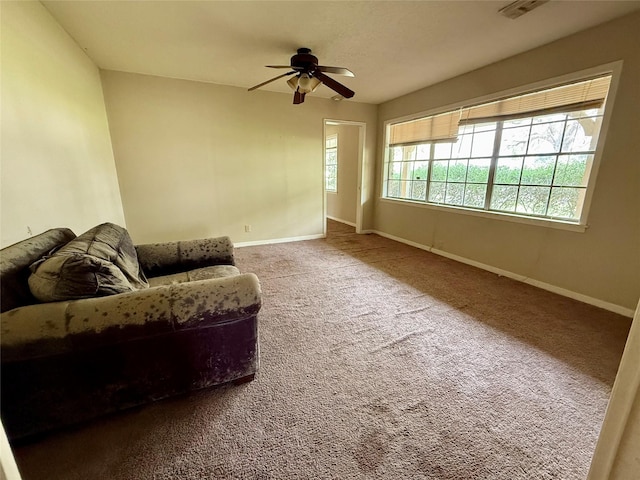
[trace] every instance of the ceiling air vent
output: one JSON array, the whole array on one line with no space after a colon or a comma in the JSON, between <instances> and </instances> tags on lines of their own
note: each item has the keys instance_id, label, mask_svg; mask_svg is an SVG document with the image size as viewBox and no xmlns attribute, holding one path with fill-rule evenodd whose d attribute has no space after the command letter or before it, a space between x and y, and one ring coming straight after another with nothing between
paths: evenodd
<instances>
[{"instance_id":1,"label":"ceiling air vent","mask_svg":"<svg viewBox=\"0 0 640 480\"><path fill-rule=\"evenodd\" d=\"M549 1L550 0L516 0L516 1L499 10L499 13L511 19L515 19L527 13L536 8Z\"/></svg>"}]
</instances>

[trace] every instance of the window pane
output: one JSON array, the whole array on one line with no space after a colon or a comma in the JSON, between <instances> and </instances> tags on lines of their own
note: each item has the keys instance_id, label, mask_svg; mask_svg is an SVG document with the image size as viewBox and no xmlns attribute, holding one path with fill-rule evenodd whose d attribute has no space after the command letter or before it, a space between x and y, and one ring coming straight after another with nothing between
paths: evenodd
<instances>
[{"instance_id":1,"label":"window pane","mask_svg":"<svg viewBox=\"0 0 640 480\"><path fill-rule=\"evenodd\" d=\"M553 184L560 186L579 186L586 187L588 182L587 165L591 164L593 160L593 155L559 155Z\"/></svg>"},{"instance_id":2,"label":"window pane","mask_svg":"<svg viewBox=\"0 0 640 480\"><path fill-rule=\"evenodd\" d=\"M400 179L401 177L402 167L402 163L400 162L391 162L390 165L389 175L389 179Z\"/></svg>"},{"instance_id":3,"label":"window pane","mask_svg":"<svg viewBox=\"0 0 640 480\"><path fill-rule=\"evenodd\" d=\"M407 181L400 181L400 186L399 197L404 198L410 198L411 184L411 182Z\"/></svg>"},{"instance_id":4,"label":"window pane","mask_svg":"<svg viewBox=\"0 0 640 480\"><path fill-rule=\"evenodd\" d=\"M448 165L448 161L432 161L431 178L432 181L445 181L447 178Z\"/></svg>"},{"instance_id":5,"label":"window pane","mask_svg":"<svg viewBox=\"0 0 640 480\"><path fill-rule=\"evenodd\" d=\"M434 144L434 159L447 159L451 158L451 150L452 144L449 142L439 142Z\"/></svg>"},{"instance_id":6,"label":"window pane","mask_svg":"<svg viewBox=\"0 0 640 480\"><path fill-rule=\"evenodd\" d=\"M568 120L565 135L562 146L562 152L568 152L587 151L595 149L597 141L597 133L599 130L602 117L597 117L593 118L582 118L578 120Z\"/></svg>"},{"instance_id":7,"label":"window pane","mask_svg":"<svg viewBox=\"0 0 640 480\"><path fill-rule=\"evenodd\" d=\"M548 213L549 216L565 218L575 220L579 220L579 207L581 207L582 199L586 190L581 188L557 188L552 188L547 215Z\"/></svg>"},{"instance_id":8,"label":"window pane","mask_svg":"<svg viewBox=\"0 0 640 480\"><path fill-rule=\"evenodd\" d=\"M525 213L529 214L542 215L546 214L547 205L550 192L550 187L542 187L522 186L519 191L517 204L516 207L516 211L520 213Z\"/></svg>"},{"instance_id":9,"label":"window pane","mask_svg":"<svg viewBox=\"0 0 640 480\"><path fill-rule=\"evenodd\" d=\"M430 158L430 154L431 146L430 144L422 144L417 146L417 159L421 160Z\"/></svg>"},{"instance_id":10,"label":"window pane","mask_svg":"<svg viewBox=\"0 0 640 480\"><path fill-rule=\"evenodd\" d=\"M517 119L506 120L503 124L504 128L509 128L521 126L530 125L532 120L531 118L515 118Z\"/></svg>"},{"instance_id":11,"label":"window pane","mask_svg":"<svg viewBox=\"0 0 640 480\"><path fill-rule=\"evenodd\" d=\"M495 130L479 133L475 133L473 136L473 143L471 157L484 157L491 156L494 148Z\"/></svg>"},{"instance_id":12,"label":"window pane","mask_svg":"<svg viewBox=\"0 0 640 480\"><path fill-rule=\"evenodd\" d=\"M532 126L528 150L528 153L532 154L545 153L553 153L559 151L564 127L564 122L557 122L555 123L546 123Z\"/></svg>"},{"instance_id":13,"label":"window pane","mask_svg":"<svg viewBox=\"0 0 640 480\"><path fill-rule=\"evenodd\" d=\"M541 115L533 118L533 124L556 122L565 120L566 116L566 113L552 113L554 114Z\"/></svg>"},{"instance_id":14,"label":"window pane","mask_svg":"<svg viewBox=\"0 0 640 480\"><path fill-rule=\"evenodd\" d=\"M497 163L494 182L497 184L519 184L522 169L523 159L521 156L516 158L500 158ZM515 206L515 199L514 204Z\"/></svg>"},{"instance_id":15,"label":"window pane","mask_svg":"<svg viewBox=\"0 0 640 480\"><path fill-rule=\"evenodd\" d=\"M402 147L397 146L392 148L391 157L392 161L398 161L402 160L403 156L403 151Z\"/></svg>"},{"instance_id":16,"label":"window pane","mask_svg":"<svg viewBox=\"0 0 640 480\"><path fill-rule=\"evenodd\" d=\"M444 203L445 193L446 184L442 182L431 182L429 190L429 201L436 203Z\"/></svg>"},{"instance_id":17,"label":"window pane","mask_svg":"<svg viewBox=\"0 0 640 480\"><path fill-rule=\"evenodd\" d=\"M417 148L414 144L410 146L403 146L403 159L406 160L414 160L416 156Z\"/></svg>"},{"instance_id":18,"label":"window pane","mask_svg":"<svg viewBox=\"0 0 640 480\"><path fill-rule=\"evenodd\" d=\"M508 186L494 185L490 208L493 210L507 211L511 212L515 211L518 192L518 186Z\"/></svg>"},{"instance_id":19,"label":"window pane","mask_svg":"<svg viewBox=\"0 0 640 480\"><path fill-rule=\"evenodd\" d=\"M335 150L327 150L326 153L326 163L329 164L336 164L337 162L337 151Z\"/></svg>"},{"instance_id":20,"label":"window pane","mask_svg":"<svg viewBox=\"0 0 640 480\"><path fill-rule=\"evenodd\" d=\"M474 132L481 132L491 130L495 130L496 128L496 122L488 122L486 123L479 123L474 125Z\"/></svg>"},{"instance_id":21,"label":"window pane","mask_svg":"<svg viewBox=\"0 0 640 480\"><path fill-rule=\"evenodd\" d=\"M468 158L471 154L472 135L467 134L458 136L457 142L453 144L453 148L452 157L457 158Z\"/></svg>"},{"instance_id":22,"label":"window pane","mask_svg":"<svg viewBox=\"0 0 640 480\"><path fill-rule=\"evenodd\" d=\"M414 181L412 189L412 199L416 200L420 200L424 201L426 197L426 181Z\"/></svg>"},{"instance_id":23,"label":"window pane","mask_svg":"<svg viewBox=\"0 0 640 480\"><path fill-rule=\"evenodd\" d=\"M464 189L465 185L457 183L447 183L445 199L445 203L453 205L462 205L464 196Z\"/></svg>"},{"instance_id":24,"label":"window pane","mask_svg":"<svg viewBox=\"0 0 640 480\"><path fill-rule=\"evenodd\" d=\"M521 180L521 183L527 185L550 185L552 181L556 157L554 156L539 156L535 157L526 157L524 163Z\"/></svg>"},{"instance_id":25,"label":"window pane","mask_svg":"<svg viewBox=\"0 0 640 480\"><path fill-rule=\"evenodd\" d=\"M484 206L487 186L486 184L468 184L465 186L464 205L470 207L483 208Z\"/></svg>"},{"instance_id":26,"label":"window pane","mask_svg":"<svg viewBox=\"0 0 640 480\"><path fill-rule=\"evenodd\" d=\"M329 165L326 169L326 189L330 191L336 191L337 187L337 165Z\"/></svg>"},{"instance_id":27,"label":"window pane","mask_svg":"<svg viewBox=\"0 0 640 480\"><path fill-rule=\"evenodd\" d=\"M401 167L400 176L402 180L407 180L411 179L413 168L413 162L402 162L400 163Z\"/></svg>"},{"instance_id":28,"label":"window pane","mask_svg":"<svg viewBox=\"0 0 640 480\"><path fill-rule=\"evenodd\" d=\"M447 177L448 182L464 182L466 178L467 166L467 160L453 160L449 162L448 176Z\"/></svg>"},{"instance_id":29,"label":"window pane","mask_svg":"<svg viewBox=\"0 0 640 480\"><path fill-rule=\"evenodd\" d=\"M530 130L529 125L524 127L512 128L505 128L502 133L499 155L501 156L510 155L522 155L526 153Z\"/></svg>"},{"instance_id":30,"label":"window pane","mask_svg":"<svg viewBox=\"0 0 640 480\"><path fill-rule=\"evenodd\" d=\"M473 124L470 124L466 125L462 125L458 127L458 135L473 133L474 129L474 125Z\"/></svg>"},{"instance_id":31,"label":"window pane","mask_svg":"<svg viewBox=\"0 0 640 480\"><path fill-rule=\"evenodd\" d=\"M467 173L467 182L480 183L484 183L488 182L489 172L491 160L489 157L484 159L474 159L470 160Z\"/></svg>"},{"instance_id":32,"label":"window pane","mask_svg":"<svg viewBox=\"0 0 640 480\"><path fill-rule=\"evenodd\" d=\"M426 180L427 176L428 162L416 162L415 161L412 175L412 179L415 180Z\"/></svg>"},{"instance_id":33,"label":"window pane","mask_svg":"<svg viewBox=\"0 0 640 480\"><path fill-rule=\"evenodd\" d=\"M388 182L387 195L389 197L395 197L395 198L399 197L400 187L400 182L396 180L391 180Z\"/></svg>"}]
</instances>

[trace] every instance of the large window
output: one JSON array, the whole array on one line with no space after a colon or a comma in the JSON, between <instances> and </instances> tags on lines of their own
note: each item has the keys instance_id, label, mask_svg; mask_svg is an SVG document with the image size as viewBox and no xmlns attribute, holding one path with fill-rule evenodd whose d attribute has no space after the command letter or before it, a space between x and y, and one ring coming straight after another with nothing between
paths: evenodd
<instances>
[{"instance_id":1,"label":"large window","mask_svg":"<svg viewBox=\"0 0 640 480\"><path fill-rule=\"evenodd\" d=\"M326 191L331 192L337 192L338 154L338 138L337 134L333 134L326 137L325 154L325 183Z\"/></svg>"},{"instance_id":2,"label":"large window","mask_svg":"<svg viewBox=\"0 0 640 480\"><path fill-rule=\"evenodd\" d=\"M385 175L384 196L389 198L558 220L573 223L580 221L603 117L611 76L607 75L440 114L390 125Z\"/></svg>"}]
</instances>

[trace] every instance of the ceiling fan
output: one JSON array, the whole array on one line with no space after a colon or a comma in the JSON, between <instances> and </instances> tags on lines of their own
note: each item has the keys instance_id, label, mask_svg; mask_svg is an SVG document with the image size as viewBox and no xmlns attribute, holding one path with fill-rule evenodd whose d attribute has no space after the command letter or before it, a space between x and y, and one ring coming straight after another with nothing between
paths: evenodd
<instances>
[{"instance_id":1,"label":"ceiling fan","mask_svg":"<svg viewBox=\"0 0 640 480\"><path fill-rule=\"evenodd\" d=\"M290 78L287 82L294 92L293 104L299 104L303 103L306 94L315 91L320 84L324 84L344 98L350 98L354 96L355 92L328 76L324 73L330 73L354 77L354 73L345 68L318 65L318 61L317 57L311 54L311 49L307 48L299 48L296 55L291 57L290 65L268 65L267 68L292 69L290 71L247 89L250 91L254 90L281 78L296 74L295 77Z\"/></svg>"}]
</instances>

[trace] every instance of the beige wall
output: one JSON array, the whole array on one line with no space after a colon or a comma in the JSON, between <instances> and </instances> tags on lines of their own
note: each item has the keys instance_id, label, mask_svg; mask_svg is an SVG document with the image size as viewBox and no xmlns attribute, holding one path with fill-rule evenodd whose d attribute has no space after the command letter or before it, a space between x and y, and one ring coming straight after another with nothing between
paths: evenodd
<instances>
[{"instance_id":1,"label":"beige wall","mask_svg":"<svg viewBox=\"0 0 640 480\"><path fill-rule=\"evenodd\" d=\"M134 240L139 243L203 237L225 234L237 243L321 235L323 231L323 118L329 118L367 122L375 132L376 106L352 102L340 102L310 97L301 105L293 105L290 95L259 91L249 92L241 88L109 71L103 71L102 75L115 156L128 228ZM373 134L368 142L366 155L373 159L377 148ZM251 225L251 232L245 232L245 225Z\"/></svg>"},{"instance_id":2,"label":"beige wall","mask_svg":"<svg viewBox=\"0 0 640 480\"><path fill-rule=\"evenodd\" d=\"M515 223L378 200L376 207L375 228L379 231L547 284L633 311L640 295L640 138L637 131L640 108L640 63L640 14L636 13L592 29L380 105L378 130L382 148L382 130L384 121L415 113L430 110L619 60L624 60L622 73L588 220L589 228L583 233ZM378 193L381 185L382 150L378 155L377 182Z\"/></svg>"},{"instance_id":3,"label":"beige wall","mask_svg":"<svg viewBox=\"0 0 640 480\"><path fill-rule=\"evenodd\" d=\"M359 139L360 127L356 125L328 125L326 129L326 135L338 134L338 184L337 192L327 192L327 216L352 224L356 222L357 195L359 150Z\"/></svg>"},{"instance_id":4,"label":"beige wall","mask_svg":"<svg viewBox=\"0 0 640 480\"><path fill-rule=\"evenodd\" d=\"M1 144L0 151L1 185L0 204L1 246L6 246L52 227L63 226L69 227L79 234L101 222L110 221L124 225L124 219L108 127L99 72L96 67L39 2L15 2L1 1Z\"/></svg>"}]
</instances>

